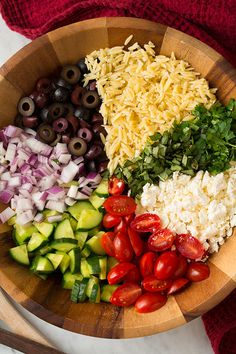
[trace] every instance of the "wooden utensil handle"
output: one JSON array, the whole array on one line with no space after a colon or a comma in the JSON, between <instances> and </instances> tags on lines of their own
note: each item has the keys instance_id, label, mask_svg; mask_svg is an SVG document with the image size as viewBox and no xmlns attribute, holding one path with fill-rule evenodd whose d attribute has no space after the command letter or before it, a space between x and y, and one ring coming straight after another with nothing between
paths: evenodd
<instances>
[{"instance_id":1,"label":"wooden utensil handle","mask_svg":"<svg viewBox=\"0 0 236 354\"><path fill-rule=\"evenodd\" d=\"M66 354L63 352L53 348L24 337L20 335L12 333L6 330L2 329L0 329L0 343L12 348L20 351L26 354L33 354L31 353L38 354Z\"/></svg>"}]
</instances>

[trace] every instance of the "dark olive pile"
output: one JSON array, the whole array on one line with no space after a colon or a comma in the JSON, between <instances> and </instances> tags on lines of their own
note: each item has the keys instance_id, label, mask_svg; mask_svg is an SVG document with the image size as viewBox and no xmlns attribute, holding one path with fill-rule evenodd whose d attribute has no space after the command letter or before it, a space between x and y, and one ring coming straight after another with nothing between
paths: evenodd
<instances>
[{"instance_id":1,"label":"dark olive pile","mask_svg":"<svg viewBox=\"0 0 236 354\"><path fill-rule=\"evenodd\" d=\"M99 112L101 101L96 89L96 82L92 81L85 87L83 87L83 81L84 74L88 72L84 59L82 59L75 65L65 65L58 76L51 78L40 78L37 82L34 91L27 97L21 98L18 104L18 114L15 119L15 125L24 128L30 128L36 131L36 138L45 143L54 146L59 142L68 144L68 150L74 157L83 156L87 162L86 165L90 171L96 171L100 173L106 169L107 163L107 158L105 154L100 136L100 132L105 136L106 132L103 126L103 118Z\"/></svg>"}]
</instances>

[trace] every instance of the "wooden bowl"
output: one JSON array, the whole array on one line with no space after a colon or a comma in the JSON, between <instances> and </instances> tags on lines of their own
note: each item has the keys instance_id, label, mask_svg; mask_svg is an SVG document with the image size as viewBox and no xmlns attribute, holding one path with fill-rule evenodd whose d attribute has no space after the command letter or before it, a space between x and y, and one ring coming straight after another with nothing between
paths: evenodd
<instances>
[{"instance_id":1,"label":"wooden bowl","mask_svg":"<svg viewBox=\"0 0 236 354\"><path fill-rule=\"evenodd\" d=\"M155 312L148 314L137 314L133 308L119 308L105 303L97 304L75 304L70 301L70 292L62 289L59 282L53 279L44 281L35 276L26 268L15 263L8 255L8 250L12 245L9 226L1 225L0 232L0 285L11 297L37 316L53 324L68 330L92 336L111 338L125 338L149 335L164 331L186 323L207 311L224 299L236 286L236 236L231 237L221 248L220 252L212 256L209 261L211 272L211 277L203 282L194 284L182 293L175 296L170 296L166 306ZM134 40L142 44L151 41L155 43L157 52L169 56L173 51L177 58L181 58L187 61L210 82L211 87L218 87L218 98L225 103L231 97L236 98L236 72L233 68L222 56L206 45L194 38L183 33L163 25L144 20L132 18L99 18L73 24L49 33L31 43L21 50L0 68L0 108L1 126L11 123L16 113L16 106L19 98L32 90L37 79L53 72L61 65L75 62L80 58L96 49L121 45L130 34L134 34Z\"/></svg>"}]
</instances>

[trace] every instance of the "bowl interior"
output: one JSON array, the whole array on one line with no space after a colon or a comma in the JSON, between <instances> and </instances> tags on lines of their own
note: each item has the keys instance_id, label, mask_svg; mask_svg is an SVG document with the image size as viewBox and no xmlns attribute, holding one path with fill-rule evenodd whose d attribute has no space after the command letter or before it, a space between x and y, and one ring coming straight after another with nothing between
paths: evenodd
<instances>
[{"instance_id":1,"label":"bowl interior","mask_svg":"<svg viewBox=\"0 0 236 354\"><path fill-rule=\"evenodd\" d=\"M90 304L73 304L70 300L70 292L61 288L59 279L51 279L44 281L35 276L22 266L16 264L8 255L8 249L13 246L10 235L10 228L6 225L0 225L0 283L2 288L17 301L29 310L46 321L69 330L87 335L111 338L125 338L149 335L176 327L202 314L217 304L235 288L236 274L234 263L236 252L236 240L233 236L223 245L219 253L210 258L211 277L202 283L194 284L183 293L169 298L167 305L156 312L143 315L137 314L132 308L122 309L103 303L98 305ZM151 40L156 46L156 52L169 56L173 51L177 57L187 61L210 82L210 86L218 88L218 98L225 103L232 97L236 98L236 72L233 68L222 56L206 45L190 36L163 25L144 20L132 18L101 18L81 22L58 29L34 41L21 50L3 65L0 70L0 127L12 122L16 112L16 106L20 97L27 94L32 90L37 79L48 75L57 70L59 66L68 63L74 63L80 58L96 49L111 46L122 45L129 35L134 34L131 44L137 41L142 45ZM1 210L5 207L1 205Z\"/></svg>"}]
</instances>

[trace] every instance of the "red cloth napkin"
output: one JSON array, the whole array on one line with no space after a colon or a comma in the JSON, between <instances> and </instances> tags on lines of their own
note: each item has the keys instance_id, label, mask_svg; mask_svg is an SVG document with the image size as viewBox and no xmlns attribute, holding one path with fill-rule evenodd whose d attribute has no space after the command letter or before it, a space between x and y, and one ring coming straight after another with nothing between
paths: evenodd
<instances>
[{"instance_id":1,"label":"red cloth napkin","mask_svg":"<svg viewBox=\"0 0 236 354\"><path fill-rule=\"evenodd\" d=\"M159 22L183 31L201 40L214 48L229 60L236 68L236 0L230 0L225 1L219 0L132 0L31 0L0 0L0 10L4 19L11 29L20 33L29 38L33 39L48 31L67 24L81 20L104 16L127 16L143 18ZM214 351L218 354L236 354L236 289L231 295L215 308L203 316L203 321Z\"/></svg>"}]
</instances>

